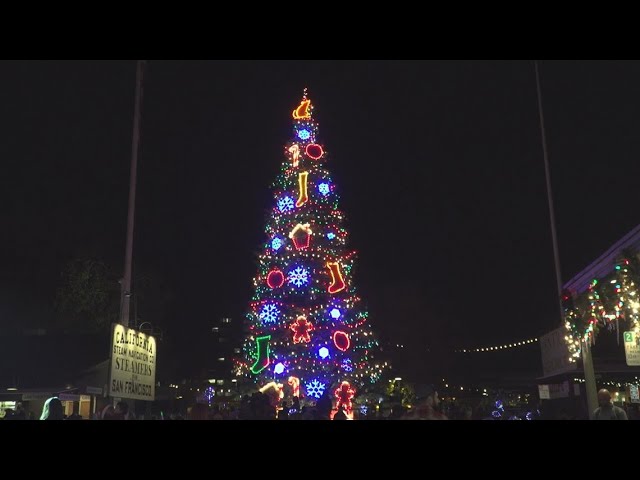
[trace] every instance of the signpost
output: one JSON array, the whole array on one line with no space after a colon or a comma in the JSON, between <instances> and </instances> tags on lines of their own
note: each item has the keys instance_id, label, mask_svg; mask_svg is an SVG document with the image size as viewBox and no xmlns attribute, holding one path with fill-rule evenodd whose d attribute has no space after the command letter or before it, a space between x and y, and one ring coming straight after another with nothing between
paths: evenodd
<instances>
[{"instance_id":1,"label":"signpost","mask_svg":"<svg viewBox=\"0 0 640 480\"><path fill-rule=\"evenodd\" d=\"M112 336L110 370L110 375L108 385L109 396L113 397L139 400L154 401L155 395L156 356L157 354L155 338L121 324L113 323L112 328Z\"/></svg>"}]
</instances>

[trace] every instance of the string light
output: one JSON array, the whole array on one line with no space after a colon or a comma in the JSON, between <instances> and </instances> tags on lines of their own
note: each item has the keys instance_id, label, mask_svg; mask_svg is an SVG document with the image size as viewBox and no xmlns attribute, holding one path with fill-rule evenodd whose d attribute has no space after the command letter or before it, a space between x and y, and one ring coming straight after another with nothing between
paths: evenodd
<instances>
[{"instance_id":1,"label":"string light","mask_svg":"<svg viewBox=\"0 0 640 480\"><path fill-rule=\"evenodd\" d=\"M566 335L565 339L571 362L576 362L580 355L583 348L590 348L594 344L601 327L606 327L610 330L619 330L621 321L634 331L640 334L640 305L637 285L640 268L636 255L630 251L622 251L621 260L617 262L612 272L600 280L594 278L589 284L585 293L578 297L575 301L571 292L563 292L563 305L565 316Z\"/></svg>"},{"instance_id":2,"label":"string light","mask_svg":"<svg viewBox=\"0 0 640 480\"><path fill-rule=\"evenodd\" d=\"M529 345L538 342L539 340L538 338L529 339L520 341L513 343L495 346L489 347L480 347L476 348L460 349L454 350L454 352L459 353L470 353L487 352L508 349L516 348Z\"/></svg>"}]
</instances>

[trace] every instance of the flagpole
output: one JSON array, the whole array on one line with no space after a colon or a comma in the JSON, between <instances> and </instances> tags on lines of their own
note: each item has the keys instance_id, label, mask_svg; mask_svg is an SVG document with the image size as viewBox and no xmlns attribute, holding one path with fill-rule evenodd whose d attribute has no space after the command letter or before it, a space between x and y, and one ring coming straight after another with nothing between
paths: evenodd
<instances>
[{"instance_id":1,"label":"flagpole","mask_svg":"<svg viewBox=\"0 0 640 480\"><path fill-rule=\"evenodd\" d=\"M553 247L555 266L557 290L557 296L560 314L560 320L561 326L564 326L564 311L562 303L562 285L559 250L558 246L551 180L546 136L543 111L541 85L539 72L538 61L534 59L539 114L540 118L541 134L546 180L551 230ZM589 410L589 417L591 420L594 410L598 407L597 394L597 388L592 356L590 347L582 340L581 347L587 402L587 406Z\"/></svg>"},{"instance_id":2,"label":"flagpole","mask_svg":"<svg viewBox=\"0 0 640 480\"><path fill-rule=\"evenodd\" d=\"M129 325L131 294L132 280L132 260L134 225L137 171L140 131L141 108L143 93L143 77L145 64L145 60L138 60L136 71L136 85L134 115L130 178L127 231L124 272L121 294L121 314L120 323L125 326Z\"/></svg>"}]
</instances>

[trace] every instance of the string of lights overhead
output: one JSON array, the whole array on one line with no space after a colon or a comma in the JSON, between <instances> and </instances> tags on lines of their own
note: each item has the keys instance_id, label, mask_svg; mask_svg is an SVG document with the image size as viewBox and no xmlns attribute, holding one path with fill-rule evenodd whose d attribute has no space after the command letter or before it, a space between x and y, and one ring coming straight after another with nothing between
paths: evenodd
<instances>
[{"instance_id":1,"label":"string of lights overhead","mask_svg":"<svg viewBox=\"0 0 640 480\"><path fill-rule=\"evenodd\" d=\"M484 347L464 349L457 349L453 351L456 353L471 353L488 352L516 348L529 345L537 342L540 340L537 338L529 339L511 343L502 345L488 347Z\"/></svg>"}]
</instances>

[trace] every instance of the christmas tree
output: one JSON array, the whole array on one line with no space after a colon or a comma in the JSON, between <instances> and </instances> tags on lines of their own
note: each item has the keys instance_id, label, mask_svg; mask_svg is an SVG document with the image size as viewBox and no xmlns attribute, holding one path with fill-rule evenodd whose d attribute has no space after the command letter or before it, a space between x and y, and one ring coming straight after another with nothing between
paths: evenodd
<instances>
[{"instance_id":1,"label":"christmas tree","mask_svg":"<svg viewBox=\"0 0 640 480\"><path fill-rule=\"evenodd\" d=\"M326 396L334 401L334 412L341 408L350 417L353 407L352 399L362 387L377 382L387 365L380 356L378 343L368 324L368 314L356 292L352 274L355 252L347 249L348 234L343 225L344 215L338 208L339 200L335 183L325 165L328 160L327 152L318 140L318 124L313 118L313 106L305 91L301 104L293 111L293 138L285 147L285 157L274 185L274 205L266 227L266 240L259 258L258 274L254 279L255 291L247 317L248 327L244 345L244 359L238 363L238 374L252 378L261 390L273 389L279 397L298 397L312 402Z\"/></svg>"}]
</instances>

